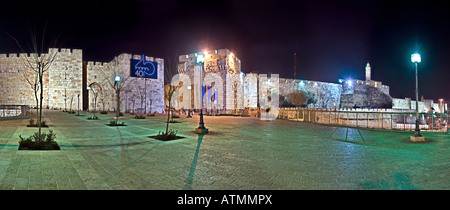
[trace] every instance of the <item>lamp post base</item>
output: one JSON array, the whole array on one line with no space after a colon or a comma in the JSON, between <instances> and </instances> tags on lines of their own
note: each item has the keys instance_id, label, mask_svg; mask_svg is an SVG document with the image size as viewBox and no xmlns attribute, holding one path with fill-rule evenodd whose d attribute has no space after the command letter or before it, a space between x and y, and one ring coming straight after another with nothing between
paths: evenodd
<instances>
[{"instance_id":1,"label":"lamp post base","mask_svg":"<svg viewBox=\"0 0 450 210\"><path fill-rule=\"evenodd\" d=\"M412 135L411 137L410 135L410 140L413 142L425 142L425 137L421 136Z\"/></svg>"},{"instance_id":2,"label":"lamp post base","mask_svg":"<svg viewBox=\"0 0 450 210\"><path fill-rule=\"evenodd\" d=\"M414 135L410 137L410 140L413 142L423 142L425 141L425 137L424 137L420 134L420 130L418 117L416 117L416 121L415 123L416 127Z\"/></svg>"},{"instance_id":3,"label":"lamp post base","mask_svg":"<svg viewBox=\"0 0 450 210\"><path fill-rule=\"evenodd\" d=\"M208 129L206 128L196 128L194 132L198 134L207 134L208 133Z\"/></svg>"}]
</instances>

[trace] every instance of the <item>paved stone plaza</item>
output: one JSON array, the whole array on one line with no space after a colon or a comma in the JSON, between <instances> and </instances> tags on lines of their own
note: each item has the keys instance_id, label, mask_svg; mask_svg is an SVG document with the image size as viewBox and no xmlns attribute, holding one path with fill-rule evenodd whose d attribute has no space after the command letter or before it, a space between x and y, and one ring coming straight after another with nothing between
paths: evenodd
<instances>
[{"instance_id":1,"label":"paved stone plaza","mask_svg":"<svg viewBox=\"0 0 450 210\"><path fill-rule=\"evenodd\" d=\"M98 114L101 120L95 121L87 120L86 116L80 117L59 111L47 110L44 114L44 120L51 126L42 130L53 129L62 151L18 151L19 134L28 137L38 128L27 128L28 119L8 120L0 120L0 189L6 190L43 189L49 190L84 189L92 190L147 189L248 189L362 189L394 189L405 190L450 189L450 179L447 175L450 171L450 135L443 133L423 133L431 142L423 143L408 143L411 132L404 132L348 129L343 127L332 127L308 123L283 120L263 121L256 118L225 116L205 116L205 125L212 133L202 136L197 135L192 132L198 125L198 116L188 119L183 116L178 119L181 123L170 124L170 128L178 130L178 134L187 138L166 142L159 141L148 137L157 134L159 130L165 129L165 116L146 117L148 119L134 119L134 116L126 114L122 119L129 126L121 127L110 127L106 125L113 118L113 114L103 115Z\"/></svg>"}]
</instances>

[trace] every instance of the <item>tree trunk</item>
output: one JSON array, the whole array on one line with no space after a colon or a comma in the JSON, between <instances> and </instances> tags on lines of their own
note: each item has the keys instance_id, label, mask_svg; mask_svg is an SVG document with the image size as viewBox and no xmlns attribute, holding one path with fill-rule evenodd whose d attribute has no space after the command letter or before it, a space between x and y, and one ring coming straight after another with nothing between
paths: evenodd
<instances>
[{"instance_id":1,"label":"tree trunk","mask_svg":"<svg viewBox=\"0 0 450 210\"><path fill-rule=\"evenodd\" d=\"M169 99L169 104L167 116L166 129L166 130L165 134L167 135L168 133L169 121L171 106L171 102L170 101L172 100Z\"/></svg>"},{"instance_id":2,"label":"tree trunk","mask_svg":"<svg viewBox=\"0 0 450 210\"><path fill-rule=\"evenodd\" d=\"M41 143L41 129L42 113L42 109L43 91L43 68L42 66L38 66L39 75L40 91L40 99L39 104L40 102L39 111L39 118L38 122L39 127L38 138L39 143Z\"/></svg>"},{"instance_id":3,"label":"tree trunk","mask_svg":"<svg viewBox=\"0 0 450 210\"><path fill-rule=\"evenodd\" d=\"M97 100L97 94L95 94L94 97L94 116L93 114L94 118L95 119L96 108Z\"/></svg>"},{"instance_id":4,"label":"tree trunk","mask_svg":"<svg viewBox=\"0 0 450 210\"><path fill-rule=\"evenodd\" d=\"M149 100L150 104L149 110L150 108L149 113L152 114L152 106L153 102L151 98L150 101Z\"/></svg>"},{"instance_id":5,"label":"tree trunk","mask_svg":"<svg viewBox=\"0 0 450 210\"><path fill-rule=\"evenodd\" d=\"M34 90L35 95L36 105L36 122L40 121L39 120L38 110L39 104L38 94L38 90L36 89L37 87L36 88L37 84L35 87L35 92Z\"/></svg>"}]
</instances>

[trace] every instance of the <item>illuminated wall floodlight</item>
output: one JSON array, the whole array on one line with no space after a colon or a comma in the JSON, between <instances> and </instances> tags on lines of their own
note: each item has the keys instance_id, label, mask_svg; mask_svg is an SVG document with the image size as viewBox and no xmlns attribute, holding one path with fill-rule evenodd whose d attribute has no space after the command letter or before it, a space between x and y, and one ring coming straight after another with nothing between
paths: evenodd
<instances>
[{"instance_id":1,"label":"illuminated wall floodlight","mask_svg":"<svg viewBox=\"0 0 450 210\"><path fill-rule=\"evenodd\" d=\"M352 86L352 80L348 80L347 83L349 86Z\"/></svg>"},{"instance_id":2,"label":"illuminated wall floodlight","mask_svg":"<svg viewBox=\"0 0 450 210\"><path fill-rule=\"evenodd\" d=\"M411 61L414 63L420 63L421 61L421 55L419 53L415 53L411 55Z\"/></svg>"}]
</instances>

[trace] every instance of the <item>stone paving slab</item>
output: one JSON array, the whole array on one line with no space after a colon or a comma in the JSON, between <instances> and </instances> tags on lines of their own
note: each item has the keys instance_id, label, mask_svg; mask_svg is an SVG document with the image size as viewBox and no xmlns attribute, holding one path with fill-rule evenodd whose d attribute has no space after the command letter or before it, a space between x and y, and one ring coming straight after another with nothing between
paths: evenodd
<instances>
[{"instance_id":1,"label":"stone paving slab","mask_svg":"<svg viewBox=\"0 0 450 210\"><path fill-rule=\"evenodd\" d=\"M409 143L408 139L412 132L382 131L326 126L308 123L283 120L263 121L256 118L225 116L205 116L205 123L212 133L205 135L198 135L192 132L198 125L198 116L188 119L183 116L177 120L182 123L169 124L171 129L178 130L178 134L186 138L167 142L155 140L149 137L165 129L165 116L146 117L148 119L134 119L134 116L126 114L122 119L129 126L119 127L111 127L104 125L113 119L113 114L99 115L100 120L86 120L87 114L82 117L72 115L55 110L46 110L43 117L50 124L50 128L44 128L45 133L51 129L55 132L61 151L18 151L18 135L29 136L38 128L27 128L28 119L6 120L0 121L0 190L120 190L159 189L221 189L225 190L290 189L298 190L305 189L390 189L394 190L439 189L450 189L450 164L449 135L442 133L424 133L425 138L432 140L426 143Z\"/></svg>"}]
</instances>

